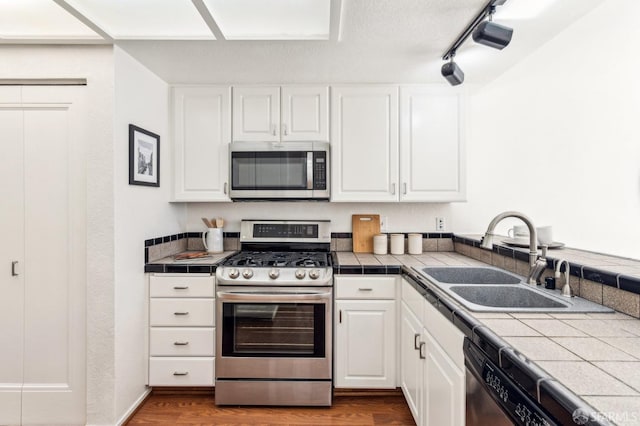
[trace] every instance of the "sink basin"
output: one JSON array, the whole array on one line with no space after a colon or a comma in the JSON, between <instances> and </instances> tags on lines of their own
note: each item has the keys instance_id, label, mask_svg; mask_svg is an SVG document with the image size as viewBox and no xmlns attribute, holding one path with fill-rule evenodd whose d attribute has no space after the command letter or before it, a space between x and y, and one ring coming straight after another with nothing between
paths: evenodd
<instances>
[{"instance_id":1,"label":"sink basin","mask_svg":"<svg viewBox=\"0 0 640 426\"><path fill-rule=\"evenodd\" d=\"M522 282L522 278L496 268L486 267L426 267L422 269L424 274L441 283L454 284L517 284Z\"/></svg>"},{"instance_id":2,"label":"sink basin","mask_svg":"<svg viewBox=\"0 0 640 426\"><path fill-rule=\"evenodd\" d=\"M449 290L467 301L477 305L501 308L567 308L569 305L524 286L484 286L480 287L474 286L452 286Z\"/></svg>"},{"instance_id":3,"label":"sink basin","mask_svg":"<svg viewBox=\"0 0 640 426\"><path fill-rule=\"evenodd\" d=\"M582 312L615 312L610 308L576 297L569 298L561 296L560 290L547 290L538 286L534 286L524 283L524 278L491 266L443 266L433 267L412 268L420 275L426 278L429 282L470 311L483 312L569 312L573 313Z\"/></svg>"}]
</instances>

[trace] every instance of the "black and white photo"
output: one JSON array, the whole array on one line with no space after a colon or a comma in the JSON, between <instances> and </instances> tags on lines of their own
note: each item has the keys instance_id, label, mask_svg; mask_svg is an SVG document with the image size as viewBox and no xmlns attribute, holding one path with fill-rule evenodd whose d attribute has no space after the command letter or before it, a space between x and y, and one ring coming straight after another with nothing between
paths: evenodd
<instances>
[{"instance_id":1,"label":"black and white photo","mask_svg":"<svg viewBox=\"0 0 640 426\"><path fill-rule=\"evenodd\" d=\"M131 124L129 126L129 184L134 185L152 186L159 187L160 183L160 164L159 160L160 148L160 136L156 134Z\"/></svg>"}]
</instances>

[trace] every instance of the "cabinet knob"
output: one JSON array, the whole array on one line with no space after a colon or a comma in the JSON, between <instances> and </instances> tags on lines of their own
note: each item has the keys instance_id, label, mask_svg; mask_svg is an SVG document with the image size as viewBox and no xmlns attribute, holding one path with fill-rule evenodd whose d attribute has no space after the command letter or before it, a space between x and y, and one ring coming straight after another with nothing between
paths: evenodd
<instances>
[{"instance_id":1,"label":"cabinet knob","mask_svg":"<svg viewBox=\"0 0 640 426\"><path fill-rule=\"evenodd\" d=\"M175 376L187 376L188 374L188 372L177 372L177 371L172 374Z\"/></svg>"},{"instance_id":2,"label":"cabinet knob","mask_svg":"<svg viewBox=\"0 0 640 426\"><path fill-rule=\"evenodd\" d=\"M188 341L180 342L182 341L178 341L174 342L174 345L177 346L185 346L189 344L189 342Z\"/></svg>"},{"instance_id":3,"label":"cabinet knob","mask_svg":"<svg viewBox=\"0 0 640 426\"><path fill-rule=\"evenodd\" d=\"M174 315L178 316L182 316L189 315L189 312L187 311L183 311L185 312L174 312Z\"/></svg>"},{"instance_id":4,"label":"cabinet knob","mask_svg":"<svg viewBox=\"0 0 640 426\"><path fill-rule=\"evenodd\" d=\"M419 348L419 357L420 359L424 359L427 357L424 354L423 349L425 348L426 344L425 342L421 342Z\"/></svg>"},{"instance_id":5,"label":"cabinet knob","mask_svg":"<svg viewBox=\"0 0 640 426\"><path fill-rule=\"evenodd\" d=\"M14 277L19 275L18 270L18 261L12 261L11 264L11 275L14 276Z\"/></svg>"},{"instance_id":6,"label":"cabinet knob","mask_svg":"<svg viewBox=\"0 0 640 426\"><path fill-rule=\"evenodd\" d=\"M406 195L407 193L407 183L405 183L407 182L403 183L403 194Z\"/></svg>"},{"instance_id":7,"label":"cabinet knob","mask_svg":"<svg viewBox=\"0 0 640 426\"><path fill-rule=\"evenodd\" d=\"M288 134L288 129L286 124L282 124L283 132L283 133L286 137Z\"/></svg>"},{"instance_id":8,"label":"cabinet knob","mask_svg":"<svg viewBox=\"0 0 640 426\"><path fill-rule=\"evenodd\" d=\"M420 335L421 334L417 333L415 334L414 335L414 348L415 350L419 350L420 344L419 339Z\"/></svg>"},{"instance_id":9,"label":"cabinet knob","mask_svg":"<svg viewBox=\"0 0 640 426\"><path fill-rule=\"evenodd\" d=\"M395 195L396 193L396 184L394 183L392 183L392 187L391 191L392 195Z\"/></svg>"},{"instance_id":10,"label":"cabinet knob","mask_svg":"<svg viewBox=\"0 0 640 426\"><path fill-rule=\"evenodd\" d=\"M226 196L227 194L227 187L228 185L226 181L224 184L224 186L223 191Z\"/></svg>"}]
</instances>

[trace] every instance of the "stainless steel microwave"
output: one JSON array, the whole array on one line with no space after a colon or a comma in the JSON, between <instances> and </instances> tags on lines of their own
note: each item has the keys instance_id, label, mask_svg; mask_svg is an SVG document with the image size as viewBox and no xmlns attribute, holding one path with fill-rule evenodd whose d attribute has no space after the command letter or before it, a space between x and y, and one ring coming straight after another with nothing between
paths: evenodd
<instances>
[{"instance_id":1,"label":"stainless steel microwave","mask_svg":"<svg viewBox=\"0 0 640 426\"><path fill-rule=\"evenodd\" d=\"M233 142L230 146L230 183L230 197L234 200L328 200L330 196L330 163L329 142Z\"/></svg>"}]
</instances>

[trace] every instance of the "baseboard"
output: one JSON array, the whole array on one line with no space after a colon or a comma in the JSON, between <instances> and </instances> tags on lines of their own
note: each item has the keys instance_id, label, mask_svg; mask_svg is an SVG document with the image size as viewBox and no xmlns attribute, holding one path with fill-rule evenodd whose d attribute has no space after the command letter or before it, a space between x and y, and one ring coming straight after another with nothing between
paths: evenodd
<instances>
[{"instance_id":1,"label":"baseboard","mask_svg":"<svg viewBox=\"0 0 640 426\"><path fill-rule=\"evenodd\" d=\"M142 406L146 400L151 394L152 390L151 388L147 388L142 394L121 417L119 421L115 424L118 426L122 426L126 425L129 421Z\"/></svg>"},{"instance_id":2,"label":"baseboard","mask_svg":"<svg viewBox=\"0 0 640 426\"><path fill-rule=\"evenodd\" d=\"M389 396L402 396L403 394L401 388L389 389L362 389L350 388L346 389L342 388L334 388L334 397L341 397L345 396L358 397L373 397L380 396L378 397Z\"/></svg>"},{"instance_id":3,"label":"baseboard","mask_svg":"<svg viewBox=\"0 0 640 426\"><path fill-rule=\"evenodd\" d=\"M154 386L152 390L152 395L205 395L214 396L215 388L210 386L204 387L162 387Z\"/></svg>"}]
</instances>

